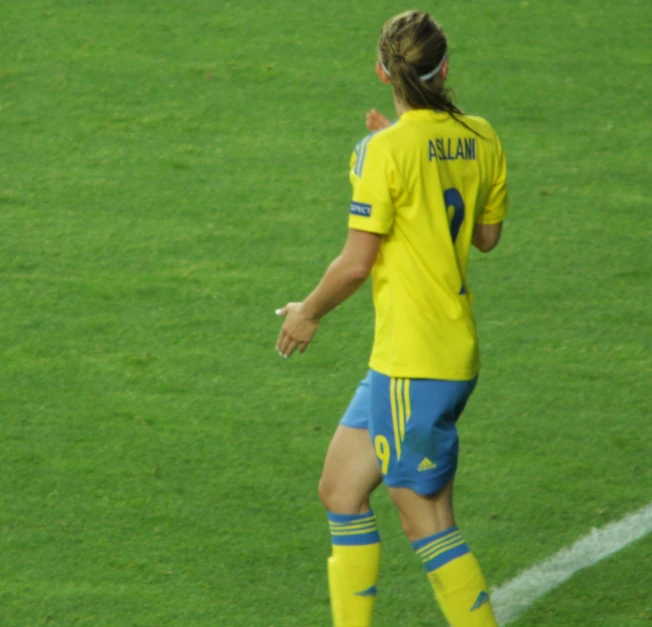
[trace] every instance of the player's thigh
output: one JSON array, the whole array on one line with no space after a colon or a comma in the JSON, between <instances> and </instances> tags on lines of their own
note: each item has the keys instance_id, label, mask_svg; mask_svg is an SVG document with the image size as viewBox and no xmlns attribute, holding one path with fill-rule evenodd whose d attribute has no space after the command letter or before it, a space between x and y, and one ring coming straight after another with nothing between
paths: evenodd
<instances>
[{"instance_id":1,"label":"player's thigh","mask_svg":"<svg viewBox=\"0 0 652 627\"><path fill-rule=\"evenodd\" d=\"M369 510L369 496L382 480L381 475L368 431L363 429L357 429L339 425L334 435L328 450L319 486L320 497L325 507L331 512L343 514L363 513Z\"/></svg>"},{"instance_id":2,"label":"player's thigh","mask_svg":"<svg viewBox=\"0 0 652 627\"><path fill-rule=\"evenodd\" d=\"M456 423L475 386L476 381L453 381L393 378L373 372L370 379L371 405L370 433L386 485L393 488L405 488L425 497L437 494L453 480L456 471L459 445Z\"/></svg>"},{"instance_id":3,"label":"player's thigh","mask_svg":"<svg viewBox=\"0 0 652 627\"><path fill-rule=\"evenodd\" d=\"M320 497L325 507L332 512L346 514L362 513L368 511L370 495L382 479L368 430L370 403L368 380L364 379L360 384L332 439L327 453L319 487Z\"/></svg>"}]
</instances>

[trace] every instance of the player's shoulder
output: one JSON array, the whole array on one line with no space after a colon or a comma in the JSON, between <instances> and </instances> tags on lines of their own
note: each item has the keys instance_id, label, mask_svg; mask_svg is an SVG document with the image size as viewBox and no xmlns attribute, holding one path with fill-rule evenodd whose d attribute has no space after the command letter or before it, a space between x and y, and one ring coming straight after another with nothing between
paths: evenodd
<instances>
[{"instance_id":1,"label":"player's shoulder","mask_svg":"<svg viewBox=\"0 0 652 627\"><path fill-rule=\"evenodd\" d=\"M356 157L360 157L372 137L373 137L374 133L370 133L358 141L355 145L353 151Z\"/></svg>"},{"instance_id":2,"label":"player's shoulder","mask_svg":"<svg viewBox=\"0 0 652 627\"><path fill-rule=\"evenodd\" d=\"M357 142L354 148L352 156L352 167L355 173L359 176L361 176L362 170L367 152L369 148L370 144L376 145L383 142L383 137L391 127L370 133Z\"/></svg>"},{"instance_id":3,"label":"player's shoulder","mask_svg":"<svg viewBox=\"0 0 652 627\"><path fill-rule=\"evenodd\" d=\"M393 127L391 126L377 131L375 131L370 133L357 142L354 148L354 152L357 154L361 154L368 146L372 141L376 144L380 141L382 142L382 138L387 135L387 132Z\"/></svg>"},{"instance_id":4,"label":"player's shoulder","mask_svg":"<svg viewBox=\"0 0 652 627\"><path fill-rule=\"evenodd\" d=\"M498 136L494 128L489 121L482 117L475 115L463 114L458 118L473 130L481 136L493 141L498 140Z\"/></svg>"}]
</instances>

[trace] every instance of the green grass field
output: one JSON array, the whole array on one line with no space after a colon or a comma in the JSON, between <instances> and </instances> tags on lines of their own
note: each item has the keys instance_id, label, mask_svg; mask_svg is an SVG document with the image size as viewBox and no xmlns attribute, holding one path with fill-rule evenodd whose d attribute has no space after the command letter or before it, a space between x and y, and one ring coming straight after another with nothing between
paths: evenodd
<instances>
[{"instance_id":1,"label":"green grass field","mask_svg":"<svg viewBox=\"0 0 652 627\"><path fill-rule=\"evenodd\" d=\"M315 489L329 439L366 365L374 321L368 286L326 319L308 353L284 362L273 349L279 325L273 309L305 295L344 242L349 197L348 161L352 147L364 134L364 112L374 105L391 115L391 97L373 74L376 37L384 19L411 6L388 0L373 3L230 0L4 0L0 5L0 348L0 623L3 627L64 626L123 627L322 627L330 624L325 567L330 535ZM461 423L462 451L457 486L457 519L494 587L588 533L652 501L650 258L651 170L649 1L468 1L420 5L442 21L451 42L451 82L461 108L488 117L502 138L509 162L512 209L498 250L470 260L483 353L482 381ZM648 536L575 577L536 603L516 627L642 627L652 622L652 538ZM423 627L444 624L383 489L374 497L384 548L376 626Z\"/></svg>"}]
</instances>

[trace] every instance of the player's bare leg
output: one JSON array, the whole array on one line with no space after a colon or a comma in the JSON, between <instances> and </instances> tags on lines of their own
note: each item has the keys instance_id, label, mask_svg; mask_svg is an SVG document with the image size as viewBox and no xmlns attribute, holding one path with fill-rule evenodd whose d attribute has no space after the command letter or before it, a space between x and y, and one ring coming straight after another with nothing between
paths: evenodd
<instances>
[{"instance_id":1,"label":"player's bare leg","mask_svg":"<svg viewBox=\"0 0 652 627\"><path fill-rule=\"evenodd\" d=\"M369 503L370 495L382 480L381 474L368 431L339 425L329 447L319 488L320 498L327 509L333 544L333 552L328 561L329 586L334 627L366 627L371 625L380 561L380 544L374 516Z\"/></svg>"},{"instance_id":2,"label":"player's bare leg","mask_svg":"<svg viewBox=\"0 0 652 627\"><path fill-rule=\"evenodd\" d=\"M369 498L374 489L382 482L382 476L368 430L364 429L357 429L340 425L335 432L328 449L319 486L319 494L324 507L331 512L341 514L361 514L370 511Z\"/></svg>"},{"instance_id":3,"label":"player's bare leg","mask_svg":"<svg viewBox=\"0 0 652 627\"><path fill-rule=\"evenodd\" d=\"M455 526L453 507L453 481L451 481L441 490L435 494L427 496L423 496L407 488L389 488L390 495L398 509L404 531L410 541L414 542L422 538L436 534Z\"/></svg>"},{"instance_id":4,"label":"player's bare leg","mask_svg":"<svg viewBox=\"0 0 652 627\"><path fill-rule=\"evenodd\" d=\"M439 493L424 496L406 488L389 488L390 494L399 511L404 529L415 551L422 561L440 607L451 627L498 627L489 599L487 586L477 561L455 525L453 510L453 482L451 481Z\"/></svg>"}]
</instances>

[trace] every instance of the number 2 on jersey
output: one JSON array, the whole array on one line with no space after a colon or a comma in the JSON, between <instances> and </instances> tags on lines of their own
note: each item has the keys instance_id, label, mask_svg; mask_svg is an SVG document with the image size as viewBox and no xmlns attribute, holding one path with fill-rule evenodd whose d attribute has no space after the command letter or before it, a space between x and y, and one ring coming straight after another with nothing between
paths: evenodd
<instances>
[{"instance_id":1,"label":"number 2 on jersey","mask_svg":"<svg viewBox=\"0 0 652 627\"><path fill-rule=\"evenodd\" d=\"M450 230L453 243L455 243L465 216L465 205L461 194L457 188L450 188L444 191L444 202L447 213L449 216ZM449 208L453 207L452 218L450 217Z\"/></svg>"},{"instance_id":2,"label":"number 2 on jersey","mask_svg":"<svg viewBox=\"0 0 652 627\"><path fill-rule=\"evenodd\" d=\"M444 201L445 207L449 221L451 237L454 246L465 216L465 205L461 194L457 188L450 188L444 191ZM461 295L466 293L466 289L463 283L459 293ZM449 208L452 208L452 217Z\"/></svg>"}]
</instances>

